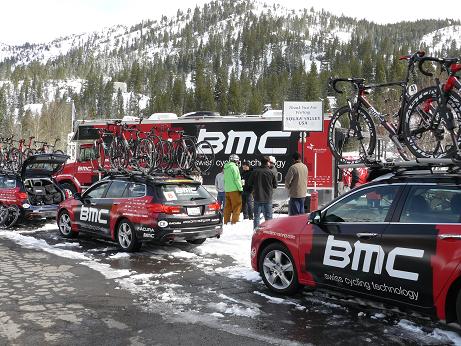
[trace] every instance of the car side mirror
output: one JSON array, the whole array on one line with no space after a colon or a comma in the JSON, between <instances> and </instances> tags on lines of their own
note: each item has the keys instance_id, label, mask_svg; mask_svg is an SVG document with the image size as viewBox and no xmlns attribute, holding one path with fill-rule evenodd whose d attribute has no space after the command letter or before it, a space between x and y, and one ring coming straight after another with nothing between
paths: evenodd
<instances>
[{"instance_id":1,"label":"car side mirror","mask_svg":"<svg viewBox=\"0 0 461 346\"><path fill-rule=\"evenodd\" d=\"M308 219L309 223L316 224L318 224L317 225L321 223L322 219L321 211L319 210L315 210L310 213Z\"/></svg>"},{"instance_id":2,"label":"car side mirror","mask_svg":"<svg viewBox=\"0 0 461 346\"><path fill-rule=\"evenodd\" d=\"M79 200L81 200L81 193L77 192L73 194L74 199Z\"/></svg>"}]
</instances>

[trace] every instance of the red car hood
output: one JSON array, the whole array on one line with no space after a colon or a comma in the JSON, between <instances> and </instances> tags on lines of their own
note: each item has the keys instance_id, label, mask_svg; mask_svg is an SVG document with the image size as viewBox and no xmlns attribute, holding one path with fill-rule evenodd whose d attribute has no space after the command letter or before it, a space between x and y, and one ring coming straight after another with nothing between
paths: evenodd
<instances>
[{"instance_id":1,"label":"red car hood","mask_svg":"<svg viewBox=\"0 0 461 346\"><path fill-rule=\"evenodd\" d=\"M308 222L308 214L303 214L299 215L286 217L281 217L266 221L259 226L259 230L269 230L284 234L296 235L300 233L304 228Z\"/></svg>"}]
</instances>

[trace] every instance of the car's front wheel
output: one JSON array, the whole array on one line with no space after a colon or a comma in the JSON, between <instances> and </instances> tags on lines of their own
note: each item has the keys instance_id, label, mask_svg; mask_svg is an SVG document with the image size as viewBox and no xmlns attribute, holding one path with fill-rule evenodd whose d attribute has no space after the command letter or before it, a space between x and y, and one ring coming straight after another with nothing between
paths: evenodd
<instances>
[{"instance_id":1,"label":"car's front wheel","mask_svg":"<svg viewBox=\"0 0 461 346\"><path fill-rule=\"evenodd\" d=\"M297 276L296 267L292 256L289 250L282 243L272 243L263 249L259 258L259 264L260 274L267 287L276 293L281 294L295 294L300 288Z\"/></svg>"},{"instance_id":2,"label":"car's front wheel","mask_svg":"<svg viewBox=\"0 0 461 346\"><path fill-rule=\"evenodd\" d=\"M68 212L67 211L63 211L59 214L58 219L58 228L61 236L65 237L66 238L72 238L77 236L77 232L72 231L72 224L70 216Z\"/></svg>"},{"instance_id":3,"label":"car's front wheel","mask_svg":"<svg viewBox=\"0 0 461 346\"><path fill-rule=\"evenodd\" d=\"M133 225L127 220L123 220L118 224L117 233L117 240L119 245L124 251L129 252L134 252L138 251L141 247L142 243L137 239L136 233Z\"/></svg>"}]
</instances>

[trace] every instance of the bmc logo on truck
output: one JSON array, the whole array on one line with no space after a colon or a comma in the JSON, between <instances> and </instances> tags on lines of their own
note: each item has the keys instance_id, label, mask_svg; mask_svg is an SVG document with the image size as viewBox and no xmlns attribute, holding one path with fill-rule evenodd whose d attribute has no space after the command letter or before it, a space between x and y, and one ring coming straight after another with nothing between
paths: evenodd
<instances>
[{"instance_id":1,"label":"bmc logo on truck","mask_svg":"<svg viewBox=\"0 0 461 346\"><path fill-rule=\"evenodd\" d=\"M82 206L80 216L80 220L83 221L87 221L102 224L107 224L108 220L107 219L103 219L103 216L108 215L109 215L109 210L101 209L101 210L94 208Z\"/></svg>"},{"instance_id":2,"label":"bmc logo on truck","mask_svg":"<svg viewBox=\"0 0 461 346\"><path fill-rule=\"evenodd\" d=\"M232 130L227 132L227 138L224 132L211 131L201 128L198 137L198 142L205 140L209 142L213 148L216 155L224 149L224 154L229 154L233 153L240 154L255 154L256 147L261 154L266 154L283 155L287 153L287 148L286 144L278 147L269 147L267 142L271 139L281 139L291 137L291 132L275 131L267 131L259 137L252 131L236 131ZM206 147L202 149L205 154L210 154ZM246 144L248 145L247 150L244 150Z\"/></svg>"},{"instance_id":3,"label":"bmc logo on truck","mask_svg":"<svg viewBox=\"0 0 461 346\"><path fill-rule=\"evenodd\" d=\"M385 261L385 253L381 246L373 244L361 243L359 240L354 243L354 253L352 259L351 269L356 271L360 269L359 265L361 258L363 252L364 254L363 264L361 270L368 273L370 270L372 258L376 257L374 265L374 274L380 275L385 262L385 271L392 277L415 281L419 279L419 274L414 272L399 270L394 268L396 258L399 256L406 257L422 258L424 254L424 250L410 248L396 247L388 253ZM333 235L329 235L327 241L323 261L324 265L342 268L346 268L351 262L350 256L353 250L348 241L336 240Z\"/></svg>"}]
</instances>

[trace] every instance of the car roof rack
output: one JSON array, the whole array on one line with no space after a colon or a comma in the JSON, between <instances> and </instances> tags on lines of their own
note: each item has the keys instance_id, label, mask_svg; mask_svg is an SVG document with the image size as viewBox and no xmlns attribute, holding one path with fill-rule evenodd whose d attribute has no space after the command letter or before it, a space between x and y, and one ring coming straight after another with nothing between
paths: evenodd
<instances>
[{"instance_id":1,"label":"car roof rack","mask_svg":"<svg viewBox=\"0 0 461 346\"><path fill-rule=\"evenodd\" d=\"M359 168L380 169L390 171L396 174L410 174L431 173L448 173L452 174L459 173L461 169L461 160L453 158L416 158L415 160L403 161L391 161L387 162L379 161L370 161L361 163L345 164L339 164L337 168L344 169Z\"/></svg>"},{"instance_id":2,"label":"car roof rack","mask_svg":"<svg viewBox=\"0 0 461 346\"><path fill-rule=\"evenodd\" d=\"M176 170L171 169L164 171L157 171L152 174L148 174L144 172L135 170L131 170L120 168L121 169L100 170L106 176L113 177L113 178L122 176L132 178L142 178L151 180L155 181L159 178L176 177L180 176L186 179L189 179L196 182L196 179L190 175L191 172L178 169Z\"/></svg>"}]
</instances>

